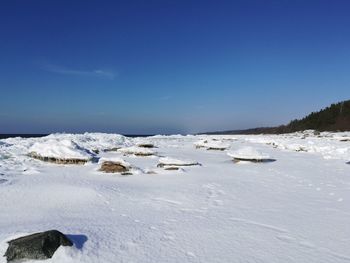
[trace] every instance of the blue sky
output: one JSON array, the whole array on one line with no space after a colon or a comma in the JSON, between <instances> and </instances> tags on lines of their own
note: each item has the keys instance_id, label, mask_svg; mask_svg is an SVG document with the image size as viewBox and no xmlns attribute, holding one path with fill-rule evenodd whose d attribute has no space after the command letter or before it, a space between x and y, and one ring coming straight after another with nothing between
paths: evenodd
<instances>
[{"instance_id":1,"label":"blue sky","mask_svg":"<svg viewBox=\"0 0 350 263\"><path fill-rule=\"evenodd\" d=\"M238 129L283 124L333 103L350 98L350 1L279 0L211 1L168 0L150 1L27 1L5 0L0 5L0 133L33 133L97 131L139 134L164 133L185 133L216 130Z\"/></svg>"}]
</instances>

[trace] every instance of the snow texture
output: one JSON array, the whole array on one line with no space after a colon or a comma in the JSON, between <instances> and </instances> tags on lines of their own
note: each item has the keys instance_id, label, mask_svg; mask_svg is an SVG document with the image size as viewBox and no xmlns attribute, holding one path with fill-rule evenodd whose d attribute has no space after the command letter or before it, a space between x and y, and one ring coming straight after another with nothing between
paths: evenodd
<instances>
[{"instance_id":1,"label":"snow texture","mask_svg":"<svg viewBox=\"0 0 350 263\"><path fill-rule=\"evenodd\" d=\"M233 157L234 159L253 160L263 160L270 159L270 156L259 151L253 148L248 146L249 147L244 147L238 150L234 151L229 151L227 152L228 156Z\"/></svg>"},{"instance_id":2,"label":"snow texture","mask_svg":"<svg viewBox=\"0 0 350 263\"><path fill-rule=\"evenodd\" d=\"M164 164L162 165L167 165L172 166L170 165L179 166L186 166L197 165L198 163L198 162L190 160L180 159L182 160L169 157L163 157L159 159L159 163Z\"/></svg>"},{"instance_id":3,"label":"snow texture","mask_svg":"<svg viewBox=\"0 0 350 263\"><path fill-rule=\"evenodd\" d=\"M224 150L228 148L229 148L229 144L221 141L222 140L215 139L211 139L205 138L207 139L202 139L194 143L194 145L198 148L205 148L209 150L213 149L220 150Z\"/></svg>"},{"instance_id":4,"label":"snow texture","mask_svg":"<svg viewBox=\"0 0 350 263\"><path fill-rule=\"evenodd\" d=\"M117 135L93 133L79 134L55 134L40 138L12 138L0 140L0 254L4 254L9 240L32 233L53 229L57 229L67 235L74 242L74 247L60 247L47 263L67 263L78 262L89 263L144 262L214 262L319 263L350 263L349 241L350 233L349 223L350 219L350 142L341 138L350 138L350 133L326 133L316 134L312 131L281 135L240 135L156 136L143 138L142 142L157 145L157 157L143 158L127 155L123 156L123 151L108 152L104 149L136 147L141 140ZM132 175L124 176L98 172L101 163L91 161L84 165L64 166L40 161L29 157L28 153L33 149L43 154L63 158L81 157L90 158L92 150L101 150L94 157L103 160L123 160L133 167ZM225 143L232 151L248 147L273 157L276 161L258 165L248 162L243 165L235 165L225 151L203 151L192 146L200 140ZM160 160L167 162L187 163L192 159L203 165L180 171L184 176L179 176L179 171L168 171L156 167ZM5 263L6 259L0 256L0 263Z\"/></svg>"},{"instance_id":5,"label":"snow texture","mask_svg":"<svg viewBox=\"0 0 350 263\"><path fill-rule=\"evenodd\" d=\"M118 151L122 153L128 154L141 155L152 155L156 153L154 151L147 148L140 147L136 146L129 146L131 147L120 148Z\"/></svg>"},{"instance_id":6,"label":"snow texture","mask_svg":"<svg viewBox=\"0 0 350 263\"><path fill-rule=\"evenodd\" d=\"M29 150L29 153L34 153L42 157L48 157L64 159L75 159L88 160L92 158L92 155L85 149L79 146L71 140L65 139L61 140L57 139L49 139L43 142L37 142L32 145Z\"/></svg>"}]
</instances>

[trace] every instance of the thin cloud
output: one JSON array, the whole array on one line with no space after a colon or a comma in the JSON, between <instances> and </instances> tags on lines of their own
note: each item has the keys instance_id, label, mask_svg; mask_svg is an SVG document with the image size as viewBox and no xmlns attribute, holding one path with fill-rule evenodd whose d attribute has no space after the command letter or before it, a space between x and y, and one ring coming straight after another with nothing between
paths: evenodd
<instances>
[{"instance_id":1,"label":"thin cloud","mask_svg":"<svg viewBox=\"0 0 350 263\"><path fill-rule=\"evenodd\" d=\"M71 69L60 66L49 64L48 64L43 67L43 69L49 72L66 75L86 76L99 77L112 80L116 77L116 73L111 71L99 69L89 71L87 70L81 70Z\"/></svg>"}]
</instances>

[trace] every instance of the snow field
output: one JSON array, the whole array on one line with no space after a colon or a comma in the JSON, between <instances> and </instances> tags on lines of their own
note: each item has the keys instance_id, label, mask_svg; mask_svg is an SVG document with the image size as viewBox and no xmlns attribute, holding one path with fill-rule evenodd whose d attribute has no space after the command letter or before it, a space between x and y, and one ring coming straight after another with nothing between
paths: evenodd
<instances>
[{"instance_id":1,"label":"snow field","mask_svg":"<svg viewBox=\"0 0 350 263\"><path fill-rule=\"evenodd\" d=\"M321 133L322 138L312 134L303 139L304 134L295 134L272 136L261 135L209 136L158 136L143 138L141 141L157 145L157 155L146 157L120 152L107 152L103 150L118 147L130 147L138 144L140 139L123 138L119 135L94 134L72 135L57 134L42 138L30 139L13 138L0 141L0 155L8 157L0 159L0 179L7 180L0 184L0 253L4 253L7 247L6 241L30 233L51 229L57 229L68 235L75 244L74 248L60 247L52 259L45 261L57 263L70 262L192 262L313 262L322 263L350 261L349 245L350 187L349 142L339 140L344 134ZM36 160L27 156L31 148L37 142L52 141L71 140L79 150L101 149L96 156L100 162L91 161L83 165L59 165ZM246 148L272 156L276 161L272 163L235 165L226 153ZM123 160L139 171L129 176L97 172L102 160ZM202 139L211 140L228 144L228 149L224 151L208 151L194 148L194 143ZM185 164L196 161L202 166L184 167L182 171L165 171L157 167L158 162ZM297 151L289 145L302 145L309 151ZM108 143L102 138L118 138L117 142L113 139ZM5 262L5 258L0 257L0 262Z\"/></svg>"}]
</instances>

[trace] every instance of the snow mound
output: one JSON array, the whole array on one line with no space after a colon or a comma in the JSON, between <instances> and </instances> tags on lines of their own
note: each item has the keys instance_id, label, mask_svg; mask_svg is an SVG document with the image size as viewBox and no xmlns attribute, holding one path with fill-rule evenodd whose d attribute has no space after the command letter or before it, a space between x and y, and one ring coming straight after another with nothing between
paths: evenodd
<instances>
[{"instance_id":1,"label":"snow mound","mask_svg":"<svg viewBox=\"0 0 350 263\"><path fill-rule=\"evenodd\" d=\"M119 157L103 157L101 158L100 158L98 163L101 164L105 162L111 162L120 164L125 167L128 168L132 167L130 166L132 165L121 158Z\"/></svg>"},{"instance_id":2,"label":"snow mound","mask_svg":"<svg viewBox=\"0 0 350 263\"><path fill-rule=\"evenodd\" d=\"M196 148L200 148L205 147L207 146L208 140L206 139L202 139L194 143L194 146L196 146Z\"/></svg>"},{"instance_id":3,"label":"snow mound","mask_svg":"<svg viewBox=\"0 0 350 263\"><path fill-rule=\"evenodd\" d=\"M188 166L199 165L199 163L195 161L190 160L178 159L168 157L164 157L159 159L159 164L157 165L162 167L165 166Z\"/></svg>"},{"instance_id":4,"label":"snow mound","mask_svg":"<svg viewBox=\"0 0 350 263\"><path fill-rule=\"evenodd\" d=\"M92 133L86 133L82 134L51 134L45 138L52 139L61 139L59 140L66 139L71 140L75 142L82 147L91 151L100 151L117 148L123 147L132 145L130 139L122 135L118 134L93 133Z\"/></svg>"},{"instance_id":5,"label":"snow mound","mask_svg":"<svg viewBox=\"0 0 350 263\"><path fill-rule=\"evenodd\" d=\"M240 149L236 151L231 151L227 152L227 155L235 159L240 160L252 160L259 161L266 160L270 159L270 156L255 149L249 146Z\"/></svg>"},{"instance_id":6,"label":"snow mound","mask_svg":"<svg viewBox=\"0 0 350 263\"><path fill-rule=\"evenodd\" d=\"M132 146L128 147L120 148L118 151L125 154L132 154L138 156L150 156L155 154L155 152L147 148L140 147L136 146Z\"/></svg>"},{"instance_id":7,"label":"snow mound","mask_svg":"<svg viewBox=\"0 0 350 263\"><path fill-rule=\"evenodd\" d=\"M194 143L195 147L198 148L205 148L208 150L224 150L230 147L228 143L225 143L219 140L213 139L202 139Z\"/></svg>"},{"instance_id":8,"label":"snow mound","mask_svg":"<svg viewBox=\"0 0 350 263\"><path fill-rule=\"evenodd\" d=\"M30 155L40 157L44 157L60 159L64 160L71 159L85 160L86 161L90 160L93 156L89 151L81 147L76 143L71 140L66 139L62 140L54 139L47 139L49 140L34 143L29 149Z\"/></svg>"}]
</instances>

